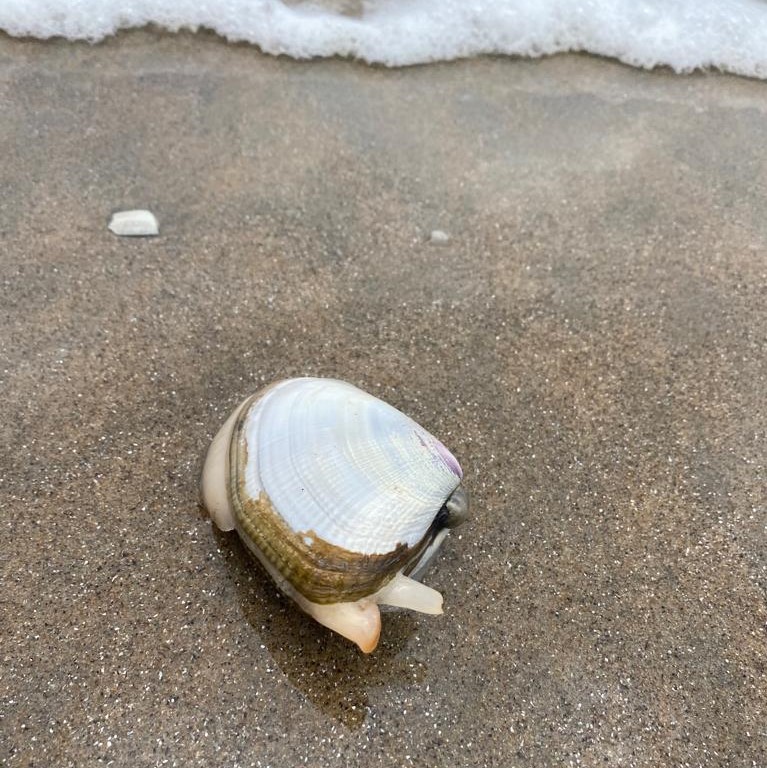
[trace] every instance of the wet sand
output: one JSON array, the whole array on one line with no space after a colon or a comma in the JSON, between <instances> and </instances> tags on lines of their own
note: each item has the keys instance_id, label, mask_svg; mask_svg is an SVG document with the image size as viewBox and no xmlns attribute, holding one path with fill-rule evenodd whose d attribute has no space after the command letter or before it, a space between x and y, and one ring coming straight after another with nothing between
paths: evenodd
<instances>
[{"instance_id":1,"label":"wet sand","mask_svg":"<svg viewBox=\"0 0 767 768\"><path fill-rule=\"evenodd\" d=\"M581 55L532 62L486 59L391 71L340 61L305 63L266 57L207 35L168 36L141 30L95 46L0 39L0 236L2 240L0 474L3 502L0 762L12 766L660 766L767 765L767 543L765 501L767 298L767 83L711 74L686 77L638 71ZM339 376L387 399L442 438L463 463L474 512L424 580L445 594L445 615L387 614L381 646L369 658L300 614L254 566L235 536L214 531L198 505L198 478L207 444L233 405L264 383L292 375ZM113 210L148 206L161 222L157 239L118 239L105 227ZM450 233L447 245L428 243L435 228Z\"/></svg>"}]
</instances>

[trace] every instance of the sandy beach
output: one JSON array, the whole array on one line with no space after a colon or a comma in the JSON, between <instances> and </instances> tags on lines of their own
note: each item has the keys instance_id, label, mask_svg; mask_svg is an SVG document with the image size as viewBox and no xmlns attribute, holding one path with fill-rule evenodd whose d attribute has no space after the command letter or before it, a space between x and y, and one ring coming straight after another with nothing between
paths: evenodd
<instances>
[{"instance_id":1,"label":"sandy beach","mask_svg":"<svg viewBox=\"0 0 767 768\"><path fill-rule=\"evenodd\" d=\"M2 492L0 711L0 764L11 766L615 766L767 766L767 559L765 449L767 442L767 83L733 76L640 71L589 56L567 55L538 61L486 58L392 71L339 60L304 62L268 57L208 34L171 35L142 29L93 45L0 38L0 361L0 488ZM461 461L473 500L472 519L451 538L424 580L445 595L444 616L386 613L381 645L371 657L314 623L278 593L233 534L216 532L199 505L198 479L208 442L236 403L266 383L294 375L338 376L384 398L442 438ZM120 239L106 229L113 211L149 207L161 222L158 238ZM433 229L450 235L445 245L429 242Z\"/></svg>"}]
</instances>

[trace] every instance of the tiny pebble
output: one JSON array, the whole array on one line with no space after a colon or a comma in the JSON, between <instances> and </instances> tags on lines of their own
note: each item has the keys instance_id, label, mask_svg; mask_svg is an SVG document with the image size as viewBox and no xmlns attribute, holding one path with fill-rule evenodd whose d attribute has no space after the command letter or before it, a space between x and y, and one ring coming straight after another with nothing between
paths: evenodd
<instances>
[{"instance_id":1,"label":"tiny pebble","mask_svg":"<svg viewBox=\"0 0 767 768\"><path fill-rule=\"evenodd\" d=\"M159 234L159 227L156 217L148 210L139 209L135 210L123 211L113 214L108 226L109 230L115 234L121 236L155 236Z\"/></svg>"},{"instance_id":2,"label":"tiny pebble","mask_svg":"<svg viewBox=\"0 0 767 768\"><path fill-rule=\"evenodd\" d=\"M440 245L448 243L450 239L450 235L442 230L433 230L430 235L430 243Z\"/></svg>"}]
</instances>

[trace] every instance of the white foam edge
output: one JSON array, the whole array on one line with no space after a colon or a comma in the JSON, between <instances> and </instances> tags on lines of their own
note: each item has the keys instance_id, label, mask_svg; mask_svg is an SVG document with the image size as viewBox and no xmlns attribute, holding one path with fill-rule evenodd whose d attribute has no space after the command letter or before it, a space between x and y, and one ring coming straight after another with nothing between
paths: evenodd
<instances>
[{"instance_id":1,"label":"white foam edge","mask_svg":"<svg viewBox=\"0 0 767 768\"><path fill-rule=\"evenodd\" d=\"M0 28L14 36L64 37L95 42L121 29L156 24L170 30L210 28L231 41L247 41L272 54L304 58L341 55L392 67L490 54L537 56L568 51L585 51L618 59L630 65L649 68L665 64L678 72L711 67L759 78L767 78L767 4L759 0L646 0L640 3L623 0L485 0L359 0L359 13L338 12L338 5L328 1L283 3L278 0L223 0L214 4L182 0L135 0L128 4L111 0L81 0L63 5L53 0L0 0Z\"/></svg>"}]
</instances>

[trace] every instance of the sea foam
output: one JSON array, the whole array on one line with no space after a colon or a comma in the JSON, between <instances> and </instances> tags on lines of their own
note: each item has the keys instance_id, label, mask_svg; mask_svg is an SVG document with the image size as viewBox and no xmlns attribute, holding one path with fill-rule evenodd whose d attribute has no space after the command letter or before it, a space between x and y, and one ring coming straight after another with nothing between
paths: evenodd
<instances>
[{"instance_id":1,"label":"sea foam","mask_svg":"<svg viewBox=\"0 0 767 768\"><path fill-rule=\"evenodd\" d=\"M767 0L318 0L318 4L291 0L67 0L0 0L0 28L14 36L53 37L97 41L121 29L153 23L170 30L210 28L231 41L248 41L270 54L283 54L297 58L345 56L388 66L401 66L488 54L538 56L565 51L584 51L615 58L632 65L649 68L664 64L681 73L701 68L715 68L753 77L767 78Z\"/></svg>"}]
</instances>

